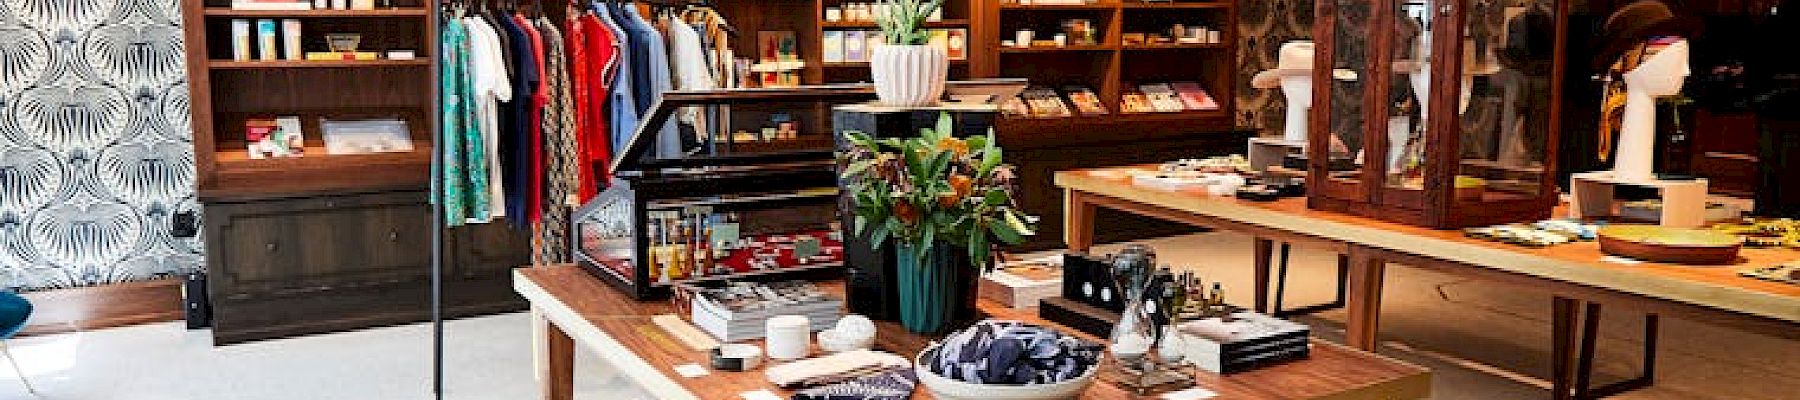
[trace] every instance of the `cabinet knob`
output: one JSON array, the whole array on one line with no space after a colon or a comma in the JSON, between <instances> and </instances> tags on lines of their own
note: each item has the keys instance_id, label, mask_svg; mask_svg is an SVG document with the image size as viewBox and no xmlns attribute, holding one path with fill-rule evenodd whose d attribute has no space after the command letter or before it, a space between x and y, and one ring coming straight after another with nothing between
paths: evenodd
<instances>
[{"instance_id":1,"label":"cabinet knob","mask_svg":"<svg viewBox=\"0 0 1800 400\"><path fill-rule=\"evenodd\" d=\"M397 231L391 230L388 238L390 242L397 242L399 237L399 235Z\"/></svg>"},{"instance_id":2,"label":"cabinet knob","mask_svg":"<svg viewBox=\"0 0 1800 400\"><path fill-rule=\"evenodd\" d=\"M1439 6L1439 15L1442 17L1449 17L1454 9L1453 4L1446 3Z\"/></svg>"},{"instance_id":3,"label":"cabinet knob","mask_svg":"<svg viewBox=\"0 0 1800 400\"><path fill-rule=\"evenodd\" d=\"M276 251L278 247L277 243L273 242L272 242L265 244L265 249L269 252L274 252Z\"/></svg>"}]
</instances>

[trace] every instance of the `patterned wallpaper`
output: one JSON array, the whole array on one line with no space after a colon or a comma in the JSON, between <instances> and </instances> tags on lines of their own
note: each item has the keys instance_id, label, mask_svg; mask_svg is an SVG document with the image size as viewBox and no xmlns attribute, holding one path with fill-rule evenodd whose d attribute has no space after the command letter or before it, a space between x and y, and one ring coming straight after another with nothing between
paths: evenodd
<instances>
[{"instance_id":1,"label":"patterned wallpaper","mask_svg":"<svg viewBox=\"0 0 1800 400\"><path fill-rule=\"evenodd\" d=\"M1273 67L1276 63L1276 53L1281 44L1293 39L1308 39L1312 37L1313 2L1309 0L1239 0L1238 31L1239 40L1238 53L1239 76L1236 83L1237 124L1242 127L1254 128L1266 135L1271 134L1279 136L1285 121L1285 100L1279 90L1264 90L1250 87L1251 78L1258 72Z\"/></svg>"},{"instance_id":2,"label":"patterned wallpaper","mask_svg":"<svg viewBox=\"0 0 1800 400\"><path fill-rule=\"evenodd\" d=\"M194 196L194 162L178 0L0 0L0 286L38 289L71 287L144 279L201 268L203 258L198 238L172 238L169 223L172 213L199 210Z\"/></svg>"}]
</instances>

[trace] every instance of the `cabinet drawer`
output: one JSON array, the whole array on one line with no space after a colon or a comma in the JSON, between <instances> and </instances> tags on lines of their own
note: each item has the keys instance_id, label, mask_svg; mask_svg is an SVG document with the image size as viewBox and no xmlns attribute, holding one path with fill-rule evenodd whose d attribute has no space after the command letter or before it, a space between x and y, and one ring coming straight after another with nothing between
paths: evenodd
<instances>
[{"instance_id":1,"label":"cabinet drawer","mask_svg":"<svg viewBox=\"0 0 1800 400\"><path fill-rule=\"evenodd\" d=\"M214 294L226 299L288 295L426 279L430 270L430 211L422 191L206 205L209 268L217 285Z\"/></svg>"}]
</instances>

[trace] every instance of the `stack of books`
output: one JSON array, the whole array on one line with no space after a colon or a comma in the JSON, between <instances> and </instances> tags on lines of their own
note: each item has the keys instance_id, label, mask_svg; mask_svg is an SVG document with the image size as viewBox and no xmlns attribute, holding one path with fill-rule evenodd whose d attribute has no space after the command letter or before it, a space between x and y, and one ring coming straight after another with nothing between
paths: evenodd
<instances>
[{"instance_id":1,"label":"stack of books","mask_svg":"<svg viewBox=\"0 0 1800 400\"><path fill-rule=\"evenodd\" d=\"M763 283L757 282L733 282L718 286L684 286L680 288L691 295L691 321L702 330L723 342L733 342L762 338L765 334L765 323L772 317L786 315L807 316L811 331L820 331L832 327L842 315L843 300L824 293L810 283L801 281Z\"/></svg>"},{"instance_id":2,"label":"stack of books","mask_svg":"<svg viewBox=\"0 0 1800 400\"><path fill-rule=\"evenodd\" d=\"M1186 322L1175 327L1176 342L1183 351L1183 361L1213 373L1226 374L1246 371L1276 363L1309 357L1310 328L1305 325L1253 312L1238 312L1232 314L1229 321L1213 318Z\"/></svg>"}]
</instances>

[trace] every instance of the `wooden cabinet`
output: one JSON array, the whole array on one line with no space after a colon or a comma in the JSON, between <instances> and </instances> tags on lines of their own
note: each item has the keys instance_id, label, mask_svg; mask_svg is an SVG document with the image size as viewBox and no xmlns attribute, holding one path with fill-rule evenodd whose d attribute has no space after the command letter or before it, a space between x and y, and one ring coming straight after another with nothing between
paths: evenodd
<instances>
[{"instance_id":1,"label":"wooden cabinet","mask_svg":"<svg viewBox=\"0 0 1800 400\"><path fill-rule=\"evenodd\" d=\"M429 318L431 213L424 191L399 191L284 199L205 202L209 284L215 310L214 335L218 344L421 321ZM521 309L524 303L509 291L510 270L530 262L525 236L498 224L454 230L447 244L445 279L446 316L465 316Z\"/></svg>"}]
</instances>

